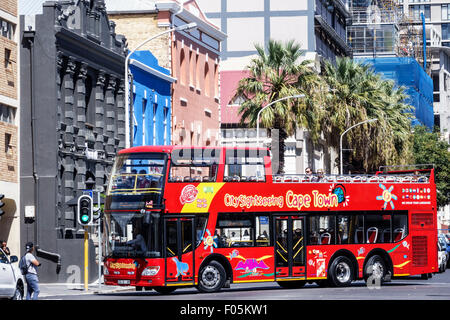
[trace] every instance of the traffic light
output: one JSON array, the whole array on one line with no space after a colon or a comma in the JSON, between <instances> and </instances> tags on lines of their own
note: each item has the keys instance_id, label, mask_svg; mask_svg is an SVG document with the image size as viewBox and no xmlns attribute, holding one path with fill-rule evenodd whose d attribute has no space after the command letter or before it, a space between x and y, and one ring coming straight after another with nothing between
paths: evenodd
<instances>
[{"instance_id":1,"label":"traffic light","mask_svg":"<svg viewBox=\"0 0 450 320\"><path fill-rule=\"evenodd\" d=\"M6 204L2 201L5 195L4 194L0 194L0 216L1 216L6 212L1 209L1 208Z\"/></svg>"},{"instance_id":2,"label":"traffic light","mask_svg":"<svg viewBox=\"0 0 450 320\"><path fill-rule=\"evenodd\" d=\"M77 211L78 221L81 225L85 226L89 225L92 222L93 218L93 202L92 198L88 195L81 195L78 199L78 206Z\"/></svg>"}]
</instances>

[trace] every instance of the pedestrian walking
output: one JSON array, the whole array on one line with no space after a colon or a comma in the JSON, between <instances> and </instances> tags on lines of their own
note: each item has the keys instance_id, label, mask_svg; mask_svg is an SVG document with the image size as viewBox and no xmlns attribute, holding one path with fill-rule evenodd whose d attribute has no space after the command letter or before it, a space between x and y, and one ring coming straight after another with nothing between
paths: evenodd
<instances>
[{"instance_id":1,"label":"pedestrian walking","mask_svg":"<svg viewBox=\"0 0 450 320\"><path fill-rule=\"evenodd\" d=\"M40 292L39 283L36 266L37 267L41 265L38 261L33 254L34 246L32 242L28 242L26 245L25 264L27 268L26 271L25 277L27 285L27 291L26 300L37 300Z\"/></svg>"}]
</instances>

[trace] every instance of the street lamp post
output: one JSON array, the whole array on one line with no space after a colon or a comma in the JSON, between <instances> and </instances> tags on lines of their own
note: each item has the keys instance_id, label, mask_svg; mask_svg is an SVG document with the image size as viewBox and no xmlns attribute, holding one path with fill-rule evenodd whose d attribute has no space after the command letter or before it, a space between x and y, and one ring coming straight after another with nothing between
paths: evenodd
<instances>
[{"instance_id":1,"label":"street lamp post","mask_svg":"<svg viewBox=\"0 0 450 320\"><path fill-rule=\"evenodd\" d=\"M270 103L262 108L261 109L258 113L257 116L257 133L256 131L257 139L257 146L259 146L259 122L260 115L263 110L280 101L286 100L292 98L304 98L305 96L304 94L300 94L298 95L294 95L281 98Z\"/></svg>"},{"instance_id":2,"label":"street lamp post","mask_svg":"<svg viewBox=\"0 0 450 320\"><path fill-rule=\"evenodd\" d=\"M371 119L360 122L350 127L343 132L340 136L340 174L343 174L343 166L342 145L342 141L343 137L348 131L357 126L361 125L365 123L369 123L374 122L378 120L377 118L373 118L375 119Z\"/></svg>"},{"instance_id":3,"label":"street lamp post","mask_svg":"<svg viewBox=\"0 0 450 320\"><path fill-rule=\"evenodd\" d=\"M144 45L152 40L165 34L174 31L182 31L192 29L198 26L194 21L193 23L183 25L171 28L149 38L144 41L137 46L134 50L130 51L126 57L125 62L125 122L125 137L126 135L125 147L128 148L131 146L131 141L132 135L129 133L131 132L130 127L131 119L129 102L130 92L128 77L129 69L129 61L132 54Z\"/></svg>"}]
</instances>

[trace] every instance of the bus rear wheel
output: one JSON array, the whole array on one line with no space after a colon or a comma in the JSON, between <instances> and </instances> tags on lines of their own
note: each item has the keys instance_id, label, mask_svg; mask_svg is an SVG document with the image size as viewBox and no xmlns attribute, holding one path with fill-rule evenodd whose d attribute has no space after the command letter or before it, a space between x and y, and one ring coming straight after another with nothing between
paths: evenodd
<instances>
[{"instance_id":1,"label":"bus rear wheel","mask_svg":"<svg viewBox=\"0 0 450 320\"><path fill-rule=\"evenodd\" d=\"M365 266L364 271L364 279L366 282L367 286L372 286L381 285L387 272L386 264L383 258L378 255L373 255L375 256L370 257Z\"/></svg>"},{"instance_id":2,"label":"bus rear wheel","mask_svg":"<svg viewBox=\"0 0 450 320\"><path fill-rule=\"evenodd\" d=\"M225 283L226 279L226 273L224 268L219 262L212 260L202 268L199 274L199 279L197 289L201 292L207 293L216 292L222 288Z\"/></svg>"},{"instance_id":3,"label":"bus rear wheel","mask_svg":"<svg viewBox=\"0 0 450 320\"><path fill-rule=\"evenodd\" d=\"M333 260L329 269L329 276L330 284L337 287L342 287L349 286L354 279L354 269L353 264L350 259L345 256L340 256Z\"/></svg>"}]
</instances>

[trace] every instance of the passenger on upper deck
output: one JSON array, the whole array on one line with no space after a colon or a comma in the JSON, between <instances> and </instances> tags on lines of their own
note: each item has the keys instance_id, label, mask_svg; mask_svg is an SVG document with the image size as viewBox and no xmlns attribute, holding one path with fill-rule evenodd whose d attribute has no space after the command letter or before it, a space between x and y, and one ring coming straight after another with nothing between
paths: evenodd
<instances>
[{"instance_id":1,"label":"passenger on upper deck","mask_svg":"<svg viewBox=\"0 0 450 320\"><path fill-rule=\"evenodd\" d=\"M319 169L317 172L317 175L314 175L312 179L313 182L319 182L323 180L324 178L324 174L323 169Z\"/></svg>"},{"instance_id":2,"label":"passenger on upper deck","mask_svg":"<svg viewBox=\"0 0 450 320\"><path fill-rule=\"evenodd\" d=\"M309 167L308 167L305 169L306 177L310 182L312 180L313 176L313 172L311 168Z\"/></svg>"},{"instance_id":3,"label":"passenger on upper deck","mask_svg":"<svg viewBox=\"0 0 450 320\"><path fill-rule=\"evenodd\" d=\"M415 182L426 182L426 180L425 176L419 174L421 173L417 170L415 170L413 176L412 181Z\"/></svg>"}]
</instances>

